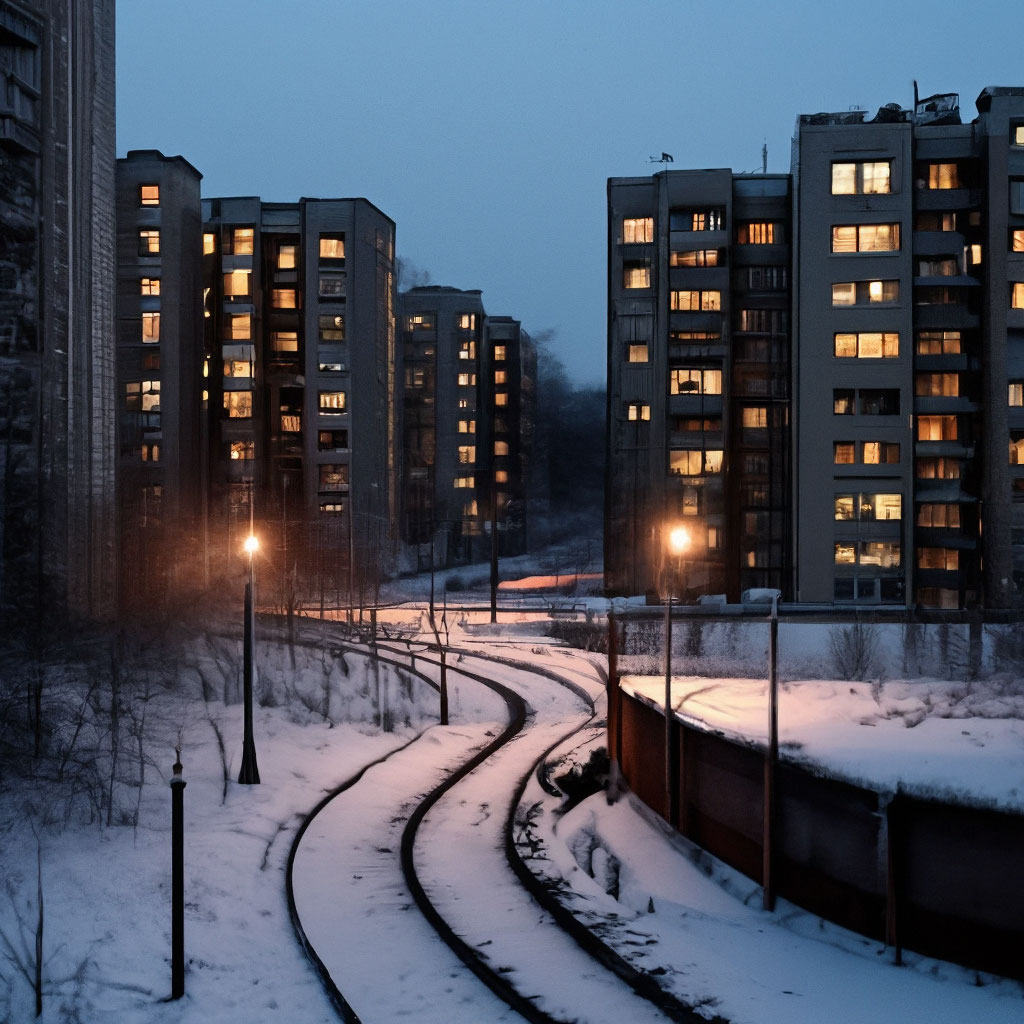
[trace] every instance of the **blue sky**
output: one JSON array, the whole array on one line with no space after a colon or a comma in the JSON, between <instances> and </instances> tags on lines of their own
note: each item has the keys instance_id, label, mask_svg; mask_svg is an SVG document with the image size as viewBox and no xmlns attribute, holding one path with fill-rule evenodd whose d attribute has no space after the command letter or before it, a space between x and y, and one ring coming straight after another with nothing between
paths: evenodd
<instances>
[{"instance_id":1,"label":"blue sky","mask_svg":"<svg viewBox=\"0 0 1024 1024\"><path fill-rule=\"evenodd\" d=\"M1024 7L1019 0L912 4L889 2L764 4L738 0L590 0L430 0L177 0L173 3L118 0L118 153L150 147L185 156L204 174L203 195L257 195L274 202L308 196L366 196L396 221L398 254L442 284L481 289L488 313L519 317L528 331L554 330L554 349L580 383L603 383L605 339L605 190L607 177L652 173L648 158L667 150L682 167L760 168L762 143L767 143L769 171L788 171L790 139L797 114L912 101L912 80L918 78L921 93L959 91L964 120L974 117L974 100L985 85L1024 85Z\"/></svg>"}]
</instances>

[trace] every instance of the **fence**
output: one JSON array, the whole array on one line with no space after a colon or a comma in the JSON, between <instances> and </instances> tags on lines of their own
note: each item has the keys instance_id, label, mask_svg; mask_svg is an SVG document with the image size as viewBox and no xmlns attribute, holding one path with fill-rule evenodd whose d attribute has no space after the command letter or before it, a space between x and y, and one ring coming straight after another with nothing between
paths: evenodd
<instances>
[{"instance_id":1,"label":"fence","mask_svg":"<svg viewBox=\"0 0 1024 1024\"><path fill-rule=\"evenodd\" d=\"M898 963L902 948L1024 980L1024 816L919 798L902 793L888 794L817 775L785 761L774 772L775 826L773 848L773 884L779 895L812 912L895 948ZM687 837L760 884L764 881L764 802L767 750L715 735L676 719L672 724L678 767L678 829ZM609 749L618 759L625 779L641 800L668 820L663 708L619 687L609 712Z\"/></svg>"}]
</instances>

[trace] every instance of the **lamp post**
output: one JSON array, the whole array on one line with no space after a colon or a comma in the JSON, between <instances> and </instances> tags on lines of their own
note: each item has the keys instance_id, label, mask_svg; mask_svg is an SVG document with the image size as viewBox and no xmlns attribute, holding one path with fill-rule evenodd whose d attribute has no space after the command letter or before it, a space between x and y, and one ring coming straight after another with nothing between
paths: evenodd
<instances>
[{"instance_id":1,"label":"lamp post","mask_svg":"<svg viewBox=\"0 0 1024 1024\"><path fill-rule=\"evenodd\" d=\"M253 736L253 673L255 649L254 626L254 555L260 546L254 534L249 534L243 546L249 557L249 579L245 587L244 622L243 679L244 723L242 760L238 780L240 784L259 784L260 780Z\"/></svg>"},{"instance_id":2,"label":"lamp post","mask_svg":"<svg viewBox=\"0 0 1024 1024\"><path fill-rule=\"evenodd\" d=\"M672 699L672 622L673 584L677 582L682 555L690 545L690 534L685 526L675 526L669 530L667 545L671 559L668 576L668 594L665 611L666 654L665 659L665 762L666 806L669 824L676 825L679 817L678 750L675 740Z\"/></svg>"}]
</instances>

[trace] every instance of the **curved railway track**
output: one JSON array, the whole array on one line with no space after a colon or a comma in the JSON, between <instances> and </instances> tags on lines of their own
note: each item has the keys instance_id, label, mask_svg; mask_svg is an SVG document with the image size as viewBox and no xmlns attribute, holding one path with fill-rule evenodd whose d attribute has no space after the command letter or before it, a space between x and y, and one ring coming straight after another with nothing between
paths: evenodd
<instances>
[{"instance_id":1,"label":"curved railway track","mask_svg":"<svg viewBox=\"0 0 1024 1024\"><path fill-rule=\"evenodd\" d=\"M510 968L494 967L491 958L480 949L491 941L475 943L463 936L449 920L453 906L431 895L431 889L445 889L422 878L416 859L416 844L428 815L474 772L523 734L532 713L528 701L512 688L466 666L466 659L547 678L584 704L587 716L567 730L562 729L519 776L502 827L503 855L520 886L564 933L602 968L614 973L649 1010L620 1019L640 1020L655 1015L653 1019L695 1022L704 1020L689 1007L659 987L651 976L636 970L574 917L539 878L535 877L519 854L514 835L517 809L530 776L541 770L549 754L591 724L596 713L593 699L584 686L553 669L513 658L458 648L446 648L461 657L457 663L448 662L447 671L483 685L502 700L507 714L505 729L462 761L417 801L402 827L399 856L403 881L418 910L463 965L499 999L524 1019L539 1024L563 1024L572 1017L548 1012L509 980ZM311 823L335 800L358 784L373 769L397 758L423 737L421 733L404 745L360 771L322 799L302 823L289 852L286 879L289 908L299 942L317 970L341 1018L350 1024L361 1021L305 932L296 903L294 885L295 857ZM413 652L411 642L402 649L385 642L372 645L332 637L331 647L381 661L411 673L437 690L439 684L423 669L440 667L440 662L424 650Z\"/></svg>"}]
</instances>

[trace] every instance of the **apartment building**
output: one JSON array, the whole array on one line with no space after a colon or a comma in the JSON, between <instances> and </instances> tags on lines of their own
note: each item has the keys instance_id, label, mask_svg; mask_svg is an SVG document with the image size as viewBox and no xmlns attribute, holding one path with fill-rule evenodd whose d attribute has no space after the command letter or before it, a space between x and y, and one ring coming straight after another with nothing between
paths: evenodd
<instances>
[{"instance_id":1,"label":"apartment building","mask_svg":"<svg viewBox=\"0 0 1024 1024\"><path fill-rule=\"evenodd\" d=\"M643 178L614 178L609 181L608 380L605 581L610 593L665 592L670 585L677 594L724 593L734 600L748 587L787 587L789 578L790 438L790 177L783 175L738 175L727 169L666 171ZM686 526L690 541L681 566L670 566L667 535L677 524Z\"/></svg>"},{"instance_id":2,"label":"apartment building","mask_svg":"<svg viewBox=\"0 0 1024 1024\"><path fill-rule=\"evenodd\" d=\"M65 611L97 619L112 616L116 607L114 293L114 0L0 0L0 75L4 95L0 107L0 461L0 600L8 623Z\"/></svg>"},{"instance_id":3,"label":"apartment building","mask_svg":"<svg viewBox=\"0 0 1024 1024\"><path fill-rule=\"evenodd\" d=\"M116 166L117 272L118 494L122 564L120 591L124 605L150 600L168 590L178 573L194 573L204 480L202 368L204 364L201 252L200 173L183 157L166 157L158 151L130 151Z\"/></svg>"},{"instance_id":4,"label":"apartment building","mask_svg":"<svg viewBox=\"0 0 1024 1024\"><path fill-rule=\"evenodd\" d=\"M251 518L258 520L283 581L286 570L298 581L297 561L338 572L367 580L393 568L397 538L397 429L393 221L365 199L302 199L296 203L267 203L251 197L203 199L203 265L210 480L209 518L212 543L234 551Z\"/></svg>"},{"instance_id":5,"label":"apartment building","mask_svg":"<svg viewBox=\"0 0 1024 1024\"><path fill-rule=\"evenodd\" d=\"M411 570L442 566L484 559L490 554L492 525L496 530L501 554L521 553L526 543L525 483L532 440L533 402L536 374L536 352L521 323L509 317L487 317L479 291L440 286L410 288L400 296L404 373L402 538L405 545L405 567Z\"/></svg>"},{"instance_id":6,"label":"apartment building","mask_svg":"<svg viewBox=\"0 0 1024 1024\"><path fill-rule=\"evenodd\" d=\"M1024 545L1024 422L1020 397L1024 366L1024 89L989 88L981 92L976 120L962 125L956 94L929 96L907 111L892 103L868 120L863 111L800 116L794 141L795 243L795 595L798 601L914 605L943 608L1006 607L1022 589Z\"/></svg>"}]
</instances>

